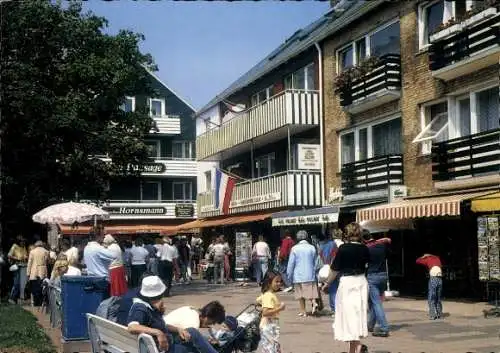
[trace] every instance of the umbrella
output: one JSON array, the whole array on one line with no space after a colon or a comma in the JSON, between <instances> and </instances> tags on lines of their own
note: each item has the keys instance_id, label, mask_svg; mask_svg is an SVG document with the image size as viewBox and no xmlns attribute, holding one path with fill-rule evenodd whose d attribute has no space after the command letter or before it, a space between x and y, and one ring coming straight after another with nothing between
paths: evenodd
<instances>
[{"instance_id":1,"label":"umbrella","mask_svg":"<svg viewBox=\"0 0 500 353\"><path fill-rule=\"evenodd\" d=\"M48 223L57 224L72 224L76 222L79 223L91 220L102 220L109 219L109 213L98 207L83 203L71 202L66 202L50 206L43 209L32 216L33 221L44 224Z\"/></svg>"}]
</instances>

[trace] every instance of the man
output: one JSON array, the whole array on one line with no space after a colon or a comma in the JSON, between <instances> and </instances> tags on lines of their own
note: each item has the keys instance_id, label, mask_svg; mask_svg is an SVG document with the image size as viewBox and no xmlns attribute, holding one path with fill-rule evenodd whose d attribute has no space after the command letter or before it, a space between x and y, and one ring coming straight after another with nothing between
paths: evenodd
<instances>
[{"instance_id":1,"label":"man","mask_svg":"<svg viewBox=\"0 0 500 353\"><path fill-rule=\"evenodd\" d=\"M164 320L166 324L180 329L193 328L199 329L200 328L208 328L213 325L223 323L225 319L225 310L221 303L217 301L210 302L200 309L198 309L188 306L184 306L174 310L164 316Z\"/></svg>"},{"instance_id":2,"label":"man","mask_svg":"<svg viewBox=\"0 0 500 353\"><path fill-rule=\"evenodd\" d=\"M386 317L382 303L381 297L386 289L387 281L387 272L386 263L388 248L391 243L391 238L383 238L375 240L370 232L365 230L363 233L363 239L369 251L370 255L367 272L367 279L369 287L369 299L368 301L369 307L368 330L371 331L373 336L380 337L389 337L389 326L387 322ZM375 326L378 322L379 328L375 331Z\"/></svg>"},{"instance_id":3,"label":"man","mask_svg":"<svg viewBox=\"0 0 500 353\"><path fill-rule=\"evenodd\" d=\"M177 248L173 245L170 237L163 237L163 244L158 251L157 255L160 260L159 263L159 268L160 276L166 285L167 289L164 296L170 296L170 292L174 273L174 262L178 257L178 253Z\"/></svg>"},{"instance_id":4,"label":"man","mask_svg":"<svg viewBox=\"0 0 500 353\"><path fill-rule=\"evenodd\" d=\"M230 251L229 247L224 244L224 240L223 236L219 236L216 242L213 246L211 250L211 255L209 255L213 258L214 270L214 284L216 284L219 277L220 279L220 283L224 285L224 269L225 257Z\"/></svg>"},{"instance_id":5,"label":"man","mask_svg":"<svg viewBox=\"0 0 500 353\"><path fill-rule=\"evenodd\" d=\"M295 243L289 230L285 230L284 233L279 250L279 265L281 275L283 280L286 287L283 291L290 291L292 288L290 282L289 284L287 273L286 274L290 252Z\"/></svg>"},{"instance_id":6,"label":"man","mask_svg":"<svg viewBox=\"0 0 500 353\"><path fill-rule=\"evenodd\" d=\"M293 287L295 294L295 298L299 300L300 309L299 316L306 316L306 299L310 300L312 305L312 315L317 311L318 305L316 301L319 297L318 288L316 278L316 274L317 252L315 247L308 242L308 233L304 230L298 231L296 236L298 243L292 247L289 258L287 272L293 285Z\"/></svg>"},{"instance_id":7,"label":"man","mask_svg":"<svg viewBox=\"0 0 500 353\"><path fill-rule=\"evenodd\" d=\"M442 315L442 307L441 296L443 287L442 278L442 266L441 259L436 255L429 254L425 254L416 260L416 264L425 266L429 272L428 291L429 316L431 320L441 319Z\"/></svg>"},{"instance_id":8,"label":"man","mask_svg":"<svg viewBox=\"0 0 500 353\"><path fill-rule=\"evenodd\" d=\"M321 243L320 248L319 254L324 265L331 265L333 262L339 247L344 243L340 240L342 231L335 229L330 239L325 239L325 241ZM330 308L332 312L333 317L335 313L335 301L336 293L338 288L340 275L338 275L328 287L329 303Z\"/></svg>"},{"instance_id":9,"label":"man","mask_svg":"<svg viewBox=\"0 0 500 353\"><path fill-rule=\"evenodd\" d=\"M268 270L269 262L271 258L271 252L269 247L265 240L264 236L262 234L258 236L258 241L254 244L252 252L252 257L254 265L255 279L260 287L262 280L265 276Z\"/></svg>"},{"instance_id":10,"label":"man","mask_svg":"<svg viewBox=\"0 0 500 353\"><path fill-rule=\"evenodd\" d=\"M96 276L109 278L109 267L111 263L116 259L113 253L101 245L96 236L92 235L90 240L85 247L84 250L83 260L87 270L87 274L91 276Z\"/></svg>"},{"instance_id":11,"label":"man","mask_svg":"<svg viewBox=\"0 0 500 353\"><path fill-rule=\"evenodd\" d=\"M180 270L180 276L182 282L189 283L188 269L190 265L190 250L187 243L187 239L184 237L182 237L179 244L178 249L179 256L178 258L178 262Z\"/></svg>"},{"instance_id":12,"label":"man","mask_svg":"<svg viewBox=\"0 0 500 353\"><path fill-rule=\"evenodd\" d=\"M198 273L198 266L200 262L202 253L203 240L196 234L194 234L191 239L191 249L192 259L191 263L192 267L192 272L194 273Z\"/></svg>"}]
</instances>

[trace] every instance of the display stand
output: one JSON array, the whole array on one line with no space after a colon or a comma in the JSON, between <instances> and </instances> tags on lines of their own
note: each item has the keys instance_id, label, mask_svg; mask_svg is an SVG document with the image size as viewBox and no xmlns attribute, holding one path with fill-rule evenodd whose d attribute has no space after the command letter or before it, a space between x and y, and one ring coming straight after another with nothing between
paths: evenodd
<instances>
[{"instance_id":1,"label":"display stand","mask_svg":"<svg viewBox=\"0 0 500 353\"><path fill-rule=\"evenodd\" d=\"M250 233L246 232L236 232L235 237L235 280L238 282L245 282L250 280L248 273L248 268L249 270L251 262L252 242L252 237Z\"/></svg>"},{"instance_id":2,"label":"display stand","mask_svg":"<svg viewBox=\"0 0 500 353\"><path fill-rule=\"evenodd\" d=\"M499 280L494 282L488 282L487 285L487 299L489 304L491 298L492 299L494 300L494 308L482 310L485 318L492 317L500 317L500 284Z\"/></svg>"}]
</instances>

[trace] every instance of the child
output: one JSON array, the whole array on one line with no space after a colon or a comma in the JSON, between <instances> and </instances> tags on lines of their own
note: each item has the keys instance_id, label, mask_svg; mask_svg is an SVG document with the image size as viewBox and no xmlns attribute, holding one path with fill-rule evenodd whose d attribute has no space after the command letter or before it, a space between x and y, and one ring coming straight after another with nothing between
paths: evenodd
<instances>
[{"instance_id":1,"label":"child","mask_svg":"<svg viewBox=\"0 0 500 353\"><path fill-rule=\"evenodd\" d=\"M257 298L257 303L262 306L262 318L260 323L260 327L262 350L263 353L281 353L281 349L279 341L280 330L279 323L279 313L285 309L285 304L280 302L275 293L281 289L282 281L281 275L273 271L268 271L262 283L261 290L263 294Z\"/></svg>"},{"instance_id":2,"label":"child","mask_svg":"<svg viewBox=\"0 0 500 353\"><path fill-rule=\"evenodd\" d=\"M232 316L226 316L225 320L221 326L221 329L214 331L211 327L209 330L210 337L208 339L211 344L219 346L222 346L232 339L238 326L238 322L236 318Z\"/></svg>"}]
</instances>

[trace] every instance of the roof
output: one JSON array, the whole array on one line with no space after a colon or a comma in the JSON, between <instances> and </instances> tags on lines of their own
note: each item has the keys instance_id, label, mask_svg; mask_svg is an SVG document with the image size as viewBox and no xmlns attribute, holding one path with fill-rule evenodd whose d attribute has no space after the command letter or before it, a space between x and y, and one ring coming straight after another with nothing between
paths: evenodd
<instances>
[{"instance_id":1,"label":"roof","mask_svg":"<svg viewBox=\"0 0 500 353\"><path fill-rule=\"evenodd\" d=\"M319 41L334 33L372 9L381 4L386 0L377 0L373 1L365 0L357 0L353 1L348 0L344 1L340 1L339 4L317 20L302 29L298 30L283 43L247 72L238 79L199 110L196 114L199 115L243 88L247 86L256 80L309 48Z\"/></svg>"}]
</instances>

